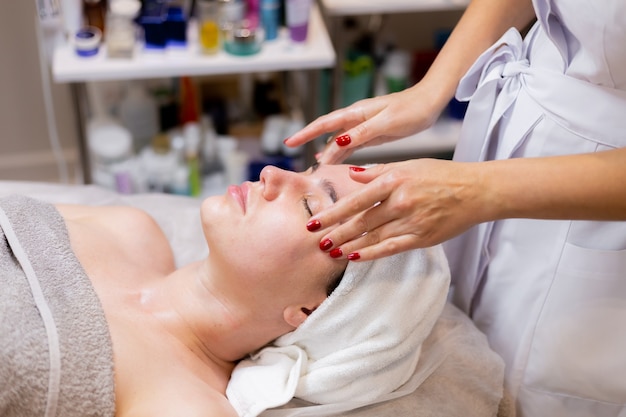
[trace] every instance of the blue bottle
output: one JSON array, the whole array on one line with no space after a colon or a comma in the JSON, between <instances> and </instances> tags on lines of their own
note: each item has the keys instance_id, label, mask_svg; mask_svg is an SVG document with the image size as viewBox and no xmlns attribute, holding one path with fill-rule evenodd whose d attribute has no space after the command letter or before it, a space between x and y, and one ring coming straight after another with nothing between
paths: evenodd
<instances>
[{"instance_id":1,"label":"blue bottle","mask_svg":"<svg viewBox=\"0 0 626 417\"><path fill-rule=\"evenodd\" d=\"M187 43L187 19L182 6L175 4L170 4L167 10L167 16L164 23L167 40L167 47L185 47Z\"/></svg>"},{"instance_id":2,"label":"blue bottle","mask_svg":"<svg viewBox=\"0 0 626 417\"><path fill-rule=\"evenodd\" d=\"M265 40L271 40L276 39L278 35L279 23L280 0L260 0L260 7L261 23L263 28L265 32Z\"/></svg>"},{"instance_id":3,"label":"blue bottle","mask_svg":"<svg viewBox=\"0 0 626 417\"><path fill-rule=\"evenodd\" d=\"M147 0L143 2L143 7L137 20L144 30L145 42L145 47L148 49L164 49L167 41L167 36L164 25L167 15L167 5L158 0Z\"/></svg>"}]
</instances>

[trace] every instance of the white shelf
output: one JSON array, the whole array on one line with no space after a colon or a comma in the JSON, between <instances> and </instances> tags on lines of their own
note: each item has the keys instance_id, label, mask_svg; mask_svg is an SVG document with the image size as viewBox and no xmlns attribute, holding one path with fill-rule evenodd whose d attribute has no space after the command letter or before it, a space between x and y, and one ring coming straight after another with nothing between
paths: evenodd
<instances>
[{"instance_id":1,"label":"white shelf","mask_svg":"<svg viewBox=\"0 0 626 417\"><path fill-rule=\"evenodd\" d=\"M469 0L384 0L380 1L362 0L320 0L329 16L363 15L370 14L384 14L435 11L456 10L465 8L469 4Z\"/></svg>"},{"instance_id":2,"label":"white shelf","mask_svg":"<svg viewBox=\"0 0 626 417\"><path fill-rule=\"evenodd\" d=\"M68 44L58 47L54 52L52 67L52 72L55 82L83 82L156 78L182 76L193 76L248 73L253 72L280 71L327 68L334 66L336 58L334 49L318 8L315 4L311 12L308 39L303 45L295 45L289 40L287 31L282 31L278 39L263 43L260 53L250 56L234 56L220 50L216 55L206 56L199 52L197 42L191 37L187 48L162 52L144 52L140 47L132 59L109 59L106 55L106 48L103 44L98 54L92 57L85 58L77 56L72 46Z\"/></svg>"},{"instance_id":3,"label":"white shelf","mask_svg":"<svg viewBox=\"0 0 626 417\"><path fill-rule=\"evenodd\" d=\"M346 163L367 161L370 162L394 160L405 160L423 156L430 156L437 154L453 151L460 135L462 121L445 117L442 117L430 128L417 134L376 146L366 147L355 151L346 161Z\"/></svg>"}]
</instances>

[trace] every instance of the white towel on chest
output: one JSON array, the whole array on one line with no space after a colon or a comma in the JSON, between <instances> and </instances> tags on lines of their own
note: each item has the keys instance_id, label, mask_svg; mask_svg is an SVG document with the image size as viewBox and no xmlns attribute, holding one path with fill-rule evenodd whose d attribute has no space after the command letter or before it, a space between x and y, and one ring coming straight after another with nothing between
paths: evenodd
<instances>
[{"instance_id":1,"label":"white towel on chest","mask_svg":"<svg viewBox=\"0 0 626 417\"><path fill-rule=\"evenodd\" d=\"M256 417L264 410L285 404L294 397L321 404L355 401L369 401L395 390L411 376L419 358L421 344L430 332L445 304L450 277L447 261L441 246L416 250L369 262L350 262L339 286L297 329L276 339L272 344L243 360L236 366L226 391L227 397L241 417Z\"/></svg>"}]
</instances>

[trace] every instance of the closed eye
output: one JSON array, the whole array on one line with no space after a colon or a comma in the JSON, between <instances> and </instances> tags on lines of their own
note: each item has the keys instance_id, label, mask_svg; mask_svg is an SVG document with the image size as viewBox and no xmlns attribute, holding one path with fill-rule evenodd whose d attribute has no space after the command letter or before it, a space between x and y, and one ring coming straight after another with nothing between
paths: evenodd
<instances>
[{"instance_id":1,"label":"closed eye","mask_svg":"<svg viewBox=\"0 0 626 417\"><path fill-rule=\"evenodd\" d=\"M304 197L302 200L302 202L306 211L308 212L310 217L314 216L313 215L312 210L311 210L308 202L308 198Z\"/></svg>"}]
</instances>

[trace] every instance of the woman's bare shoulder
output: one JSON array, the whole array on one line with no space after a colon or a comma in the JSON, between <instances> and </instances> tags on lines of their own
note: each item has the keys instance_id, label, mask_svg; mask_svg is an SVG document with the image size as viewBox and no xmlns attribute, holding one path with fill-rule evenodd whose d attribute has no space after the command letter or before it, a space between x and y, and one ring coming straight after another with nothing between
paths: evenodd
<instances>
[{"instance_id":1,"label":"woman's bare shoulder","mask_svg":"<svg viewBox=\"0 0 626 417\"><path fill-rule=\"evenodd\" d=\"M129 254L139 261L145 256L145 261L154 265L155 261L161 262L164 268L169 269L173 264L173 254L167 238L155 219L143 210L129 206L98 206L76 205L56 205L57 209L66 222L72 241L82 245L89 245L95 247L100 243L112 245Z\"/></svg>"}]
</instances>

